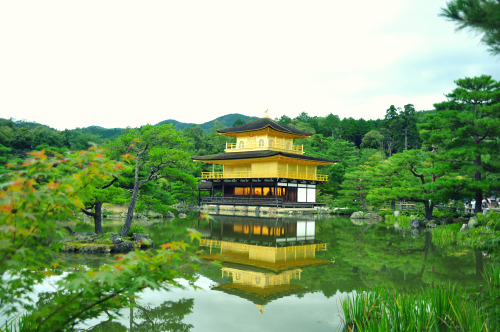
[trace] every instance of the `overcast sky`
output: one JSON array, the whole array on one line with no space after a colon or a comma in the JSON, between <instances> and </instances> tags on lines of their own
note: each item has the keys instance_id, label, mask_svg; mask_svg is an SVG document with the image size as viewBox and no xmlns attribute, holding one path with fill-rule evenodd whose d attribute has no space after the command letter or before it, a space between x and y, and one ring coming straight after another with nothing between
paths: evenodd
<instances>
[{"instance_id":1,"label":"overcast sky","mask_svg":"<svg viewBox=\"0 0 500 332\"><path fill-rule=\"evenodd\" d=\"M371 119L382 118L390 104L401 106L412 102L417 110L431 109L433 103L444 100L444 95L452 90L456 79L484 74L500 80L500 57L491 56L473 32L456 32L454 24L437 16L445 0L272 1L204 0L167 1L69 1L0 1L0 117L39 122L60 130L97 125L109 128L153 124L168 119L202 124L224 114L239 113L251 116L261 116L267 108L272 118L286 115L293 118L303 112L313 116L324 116L332 113L344 117Z\"/></svg>"}]
</instances>

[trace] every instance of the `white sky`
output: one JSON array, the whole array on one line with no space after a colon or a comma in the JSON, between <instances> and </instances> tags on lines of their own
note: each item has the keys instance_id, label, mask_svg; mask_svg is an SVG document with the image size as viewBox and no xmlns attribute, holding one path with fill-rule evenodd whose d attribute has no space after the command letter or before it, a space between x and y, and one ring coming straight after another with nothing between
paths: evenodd
<instances>
[{"instance_id":1,"label":"white sky","mask_svg":"<svg viewBox=\"0 0 500 332\"><path fill-rule=\"evenodd\" d=\"M59 129L98 125L108 128L154 124L167 119L196 123L202 123L231 112L260 117L267 108L273 118L286 115L292 118L305 111L312 116L324 116L332 113L344 117L372 119L382 118L390 104L401 106L412 102L417 110L430 109L454 88L454 79L485 74L500 80L500 57L491 56L473 32L455 32L455 24L437 16L446 1L442 0L274 1L202 0L167 1L69 1L0 1L0 117L38 122Z\"/></svg>"}]
</instances>

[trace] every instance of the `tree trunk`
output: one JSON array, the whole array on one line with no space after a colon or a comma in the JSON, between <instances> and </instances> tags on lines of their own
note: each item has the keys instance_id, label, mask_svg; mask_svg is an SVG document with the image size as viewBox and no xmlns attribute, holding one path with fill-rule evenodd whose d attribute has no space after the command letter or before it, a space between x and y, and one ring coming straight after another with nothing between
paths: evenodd
<instances>
[{"instance_id":1,"label":"tree trunk","mask_svg":"<svg viewBox=\"0 0 500 332\"><path fill-rule=\"evenodd\" d=\"M140 185L141 184L139 180L139 167L140 169L139 161L139 157L137 157L136 162L135 173L134 184L134 188L133 188L131 201L129 205L125 222L123 227L120 231L120 236L124 237L127 236L130 229L133 218L133 215L135 207L136 202L138 197L138 193Z\"/></svg>"},{"instance_id":2,"label":"tree trunk","mask_svg":"<svg viewBox=\"0 0 500 332\"><path fill-rule=\"evenodd\" d=\"M98 201L97 201L90 207L88 207L89 211L83 208L80 209L83 213L93 218L95 227L95 233L97 234L101 234L103 233L102 228L102 202ZM94 212L91 211L94 210Z\"/></svg>"},{"instance_id":3,"label":"tree trunk","mask_svg":"<svg viewBox=\"0 0 500 332\"><path fill-rule=\"evenodd\" d=\"M475 190L475 198L476 202L475 207L475 213L481 213L482 211L482 190L483 189L479 188ZM479 169L481 165L481 156L479 156L475 159L474 163L476 167L475 174L475 181L481 181L481 173Z\"/></svg>"},{"instance_id":4,"label":"tree trunk","mask_svg":"<svg viewBox=\"0 0 500 332\"><path fill-rule=\"evenodd\" d=\"M425 219L428 220L432 220L432 214L434 206L434 204L433 202L429 203L429 201L424 201L425 213Z\"/></svg>"},{"instance_id":5,"label":"tree trunk","mask_svg":"<svg viewBox=\"0 0 500 332\"><path fill-rule=\"evenodd\" d=\"M359 195L359 196L361 203L363 207L367 212L371 212L371 210L367 204L365 202L364 198L362 194Z\"/></svg>"},{"instance_id":6,"label":"tree trunk","mask_svg":"<svg viewBox=\"0 0 500 332\"><path fill-rule=\"evenodd\" d=\"M92 217L94 219L95 233L97 234L101 234L103 233L102 228L102 202L96 199L96 200L92 206L87 208L91 210L92 210L93 208L94 212L88 211L82 207L81 211L87 215ZM111 186L114 182L118 180L117 176L113 176L113 179L108 183L102 187L101 188L101 189L105 189Z\"/></svg>"},{"instance_id":7,"label":"tree trunk","mask_svg":"<svg viewBox=\"0 0 500 332\"><path fill-rule=\"evenodd\" d=\"M125 223L123 227L120 232L120 236L124 237L127 236L130 229L133 218L133 214L134 212L135 206L138 196L138 188L139 190L138 184L135 184L134 187L131 201L129 205L126 218Z\"/></svg>"},{"instance_id":8,"label":"tree trunk","mask_svg":"<svg viewBox=\"0 0 500 332\"><path fill-rule=\"evenodd\" d=\"M432 233L428 231L425 232L425 237L424 252L427 254L428 251L431 250L431 252L434 252L436 248L432 241Z\"/></svg>"},{"instance_id":9,"label":"tree trunk","mask_svg":"<svg viewBox=\"0 0 500 332\"><path fill-rule=\"evenodd\" d=\"M94 210L94 215L93 215L95 227L95 233L98 234L103 234L102 225L102 202L99 202L99 201L95 203Z\"/></svg>"},{"instance_id":10,"label":"tree trunk","mask_svg":"<svg viewBox=\"0 0 500 332\"><path fill-rule=\"evenodd\" d=\"M408 129L409 128L405 127L405 134L404 149L405 151L408 150L408 143L407 145L408 140L408 136L407 131L408 133Z\"/></svg>"}]
</instances>

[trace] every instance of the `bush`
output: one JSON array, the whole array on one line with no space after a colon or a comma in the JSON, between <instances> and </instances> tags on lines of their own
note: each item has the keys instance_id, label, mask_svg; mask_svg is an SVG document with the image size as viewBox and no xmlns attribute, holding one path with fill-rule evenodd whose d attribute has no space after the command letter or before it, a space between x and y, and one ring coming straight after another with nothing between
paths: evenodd
<instances>
[{"instance_id":1,"label":"bush","mask_svg":"<svg viewBox=\"0 0 500 332\"><path fill-rule=\"evenodd\" d=\"M132 236L134 232L135 233L145 233L145 232L142 226L137 222L132 224L128 233L128 236Z\"/></svg>"},{"instance_id":2,"label":"bush","mask_svg":"<svg viewBox=\"0 0 500 332\"><path fill-rule=\"evenodd\" d=\"M484 215L478 214L478 220L481 225L486 224L486 228L490 230L487 232L482 232L475 237L473 237L473 247L476 249L485 251L489 253L496 253L500 252L500 215L494 211L487 211Z\"/></svg>"},{"instance_id":3,"label":"bush","mask_svg":"<svg viewBox=\"0 0 500 332\"><path fill-rule=\"evenodd\" d=\"M392 210L381 210L377 212L378 215L385 219L386 216L394 215L394 211Z\"/></svg>"}]
</instances>

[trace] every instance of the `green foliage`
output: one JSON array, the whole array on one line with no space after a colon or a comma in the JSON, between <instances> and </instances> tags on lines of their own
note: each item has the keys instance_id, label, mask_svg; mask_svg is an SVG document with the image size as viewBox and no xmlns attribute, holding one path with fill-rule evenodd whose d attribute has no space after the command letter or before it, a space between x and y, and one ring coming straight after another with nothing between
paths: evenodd
<instances>
[{"instance_id":1,"label":"green foliage","mask_svg":"<svg viewBox=\"0 0 500 332\"><path fill-rule=\"evenodd\" d=\"M440 15L457 24L459 30L464 29L470 29L482 35L481 41L488 46L491 53L498 55L500 52L500 2L491 0L452 0L447 2L446 7L442 9Z\"/></svg>"},{"instance_id":2,"label":"green foliage","mask_svg":"<svg viewBox=\"0 0 500 332\"><path fill-rule=\"evenodd\" d=\"M478 215L478 220L482 225L486 224L485 230L472 238L474 248L484 251L491 254L496 252L496 256L500 254L500 214L494 211L489 211L482 215Z\"/></svg>"},{"instance_id":3,"label":"green foliage","mask_svg":"<svg viewBox=\"0 0 500 332\"><path fill-rule=\"evenodd\" d=\"M377 181L373 186L368 195L367 198L379 206L386 204L391 201L408 201L420 203L424 206L426 219L431 220L433 209L436 203L446 201L456 193L459 182L459 175L450 171L449 165L439 159L439 156L419 150L408 150L394 155L377 166L374 177Z\"/></svg>"},{"instance_id":4,"label":"green foliage","mask_svg":"<svg viewBox=\"0 0 500 332\"><path fill-rule=\"evenodd\" d=\"M406 104L403 109L397 108L393 105L392 105L387 109L385 118L382 123L380 131L384 137L383 146L390 157L393 153L400 152L410 149L416 149L420 148L421 142L417 127L417 116L413 104Z\"/></svg>"},{"instance_id":5,"label":"green foliage","mask_svg":"<svg viewBox=\"0 0 500 332\"><path fill-rule=\"evenodd\" d=\"M399 225L399 227L406 228L410 228L410 221L413 217L406 215L401 214L396 218L393 213L391 214L385 214L384 219L384 223L388 225Z\"/></svg>"},{"instance_id":6,"label":"green foliage","mask_svg":"<svg viewBox=\"0 0 500 332\"><path fill-rule=\"evenodd\" d=\"M92 130L81 129L57 131L44 125L28 122L0 119L0 144L11 149L11 154L16 157L20 157L24 159L26 152L34 150L51 149L57 150L61 153L70 150L82 150L90 148L94 144L100 144L106 136L103 132L92 133Z\"/></svg>"},{"instance_id":7,"label":"green foliage","mask_svg":"<svg viewBox=\"0 0 500 332\"><path fill-rule=\"evenodd\" d=\"M385 219L386 216L392 216L394 215L394 211L390 209L382 209L384 210L379 210L377 213L377 214Z\"/></svg>"},{"instance_id":8,"label":"green foliage","mask_svg":"<svg viewBox=\"0 0 500 332\"><path fill-rule=\"evenodd\" d=\"M457 87L447 96L449 100L435 105L437 111L433 114L429 114L425 122L421 124L421 132L426 149L431 149L438 155L441 160L449 165L451 171L460 176L452 183L461 190L454 195L460 198L469 198L473 196L479 202L483 196L500 188L498 177L500 170L500 161L498 153L498 144L500 137L500 82L493 80L491 76L483 75L478 77L460 79L455 81ZM481 212L481 204L476 204L476 212Z\"/></svg>"},{"instance_id":9,"label":"green foliage","mask_svg":"<svg viewBox=\"0 0 500 332\"><path fill-rule=\"evenodd\" d=\"M136 223L132 223L132 224L129 231L128 236L132 236L135 233L145 233L144 229L140 223L138 222L134 222Z\"/></svg>"},{"instance_id":10,"label":"green foliage","mask_svg":"<svg viewBox=\"0 0 500 332\"><path fill-rule=\"evenodd\" d=\"M60 229L60 224L72 218L73 212L81 207L84 202L92 198L93 188L104 179L116 174L117 163L106 160L97 148L73 154L47 156L44 151L30 153L31 157L21 166L2 176L0 191L0 271L3 281L0 285L0 315L11 318L4 327L44 331L70 330L75 324L100 315L105 311L111 311L128 305L143 288L162 289L178 286L176 279L181 278L193 281L195 277L192 273L199 268L188 244L183 241L163 245L156 251L142 252L138 251L116 257L113 263L95 268L69 264L56 257L62 245L55 240L62 238L67 232ZM40 303L33 303L34 287L48 277L57 275L53 282L54 292L40 294ZM25 311L18 325L15 314L21 310ZM199 239L199 234L191 232L189 237Z\"/></svg>"},{"instance_id":11,"label":"green foliage","mask_svg":"<svg viewBox=\"0 0 500 332\"><path fill-rule=\"evenodd\" d=\"M335 203L338 206L346 206L350 207L354 206L361 207L368 211L372 209L369 208L370 203L366 202L367 195L374 189L374 186L377 181L375 172L379 166L383 159L382 153L372 155L369 160L363 164L358 166L351 171L345 174L342 185L342 189L339 197Z\"/></svg>"},{"instance_id":12,"label":"green foliage","mask_svg":"<svg viewBox=\"0 0 500 332\"><path fill-rule=\"evenodd\" d=\"M463 224L457 223L453 223L455 224L442 225L432 231L433 238L435 243L440 245L451 244L458 244L464 246L471 247L471 242L470 237L475 235L480 229L469 230L466 234L466 232L459 232Z\"/></svg>"},{"instance_id":13,"label":"green foliage","mask_svg":"<svg viewBox=\"0 0 500 332\"><path fill-rule=\"evenodd\" d=\"M177 130L181 130L183 131L192 127L200 127L204 131L208 132L213 130L215 128L223 128L235 126L242 121L245 123L256 120L258 117L251 117L241 114L227 114L219 117L215 119L204 123L199 125L191 123L185 123L174 120L166 120L159 123L156 125L158 126L166 124L170 124L174 125Z\"/></svg>"},{"instance_id":14,"label":"green foliage","mask_svg":"<svg viewBox=\"0 0 500 332\"><path fill-rule=\"evenodd\" d=\"M364 135L364 136L361 143L361 148L381 149L382 146L383 136L379 131L373 130Z\"/></svg>"},{"instance_id":15,"label":"green foliage","mask_svg":"<svg viewBox=\"0 0 500 332\"><path fill-rule=\"evenodd\" d=\"M367 292L358 293L350 296L341 303L344 314L346 326L344 330L357 331L426 331L444 329L452 331L494 331L493 326L497 325L496 316L484 314L481 302L467 298L459 293L454 286L438 286L422 289L421 294L395 292L384 289L375 288ZM495 289L496 294L491 294L498 296L498 284Z\"/></svg>"},{"instance_id":16,"label":"green foliage","mask_svg":"<svg viewBox=\"0 0 500 332\"><path fill-rule=\"evenodd\" d=\"M138 129L128 129L115 141L109 143L107 147L111 158L118 158L120 156L129 162L131 167L124 169L130 179L131 191L131 197L125 223L120 232L122 236L128 234L139 195L139 190L143 188L150 182L155 182L163 179L167 179L173 181L183 181L193 186L197 184L193 175L189 173L193 168L193 164L187 151L188 144L182 134L177 132L173 125L164 125L158 126L146 125ZM159 206L160 201L159 196L149 198L149 203ZM140 193L147 195L147 190Z\"/></svg>"},{"instance_id":17,"label":"green foliage","mask_svg":"<svg viewBox=\"0 0 500 332\"><path fill-rule=\"evenodd\" d=\"M156 308L144 307L137 305L133 308L137 311L136 317L140 319L140 323L135 324L136 331L170 331L189 332L193 326L192 324L187 324L182 322L185 316L191 313L194 306L194 299L181 299L178 301L166 301Z\"/></svg>"}]
</instances>

